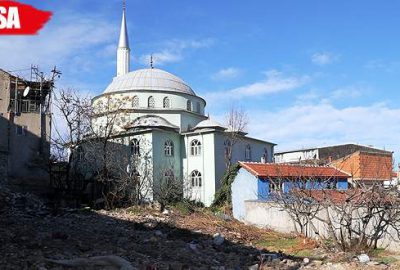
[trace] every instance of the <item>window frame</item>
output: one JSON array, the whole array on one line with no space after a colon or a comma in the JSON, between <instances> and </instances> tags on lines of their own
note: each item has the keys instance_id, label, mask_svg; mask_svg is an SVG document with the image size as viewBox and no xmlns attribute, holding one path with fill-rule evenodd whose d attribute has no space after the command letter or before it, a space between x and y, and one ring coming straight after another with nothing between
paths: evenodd
<instances>
[{"instance_id":1,"label":"window frame","mask_svg":"<svg viewBox=\"0 0 400 270\"><path fill-rule=\"evenodd\" d=\"M172 140L168 139L164 142L164 152L165 156L170 156L168 157L174 156L174 144Z\"/></svg>"},{"instance_id":2,"label":"window frame","mask_svg":"<svg viewBox=\"0 0 400 270\"><path fill-rule=\"evenodd\" d=\"M202 176L201 172L197 170L193 170L190 175L191 185L192 188L201 188L202 186Z\"/></svg>"},{"instance_id":3,"label":"window frame","mask_svg":"<svg viewBox=\"0 0 400 270\"><path fill-rule=\"evenodd\" d=\"M131 140L130 145L130 150L131 156L140 156L140 141L137 139L135 138Z\"/></svg>"},{"instance_id":4,"label":"window frame","mask_svg":"<svg viewBox=\"0 0 400 270\"><path fill-rule=\"evenodd\" d=\"M193 156L200 156L202 151L201 147L202 145L200 141L196 139L192 139L194 140L191 140L190 147L190 155Z\"/></svg>"},{"instance_id":5,"label":"window frame","mask_svg":"<svg viewBox=\"0 0 400 270\"><path fill-rule=\"evenodd\" d=\"M146 107L151 108L155 108L155 100L153 96L151 96L148 98L148 103L147 105L149 105Z\"/></svg>"},{"instance_id":6,"label":"window frame","mask_svg":"<svg viewBox=\"0 0 400 270\"><path fill-rule=\"evenodd\" d=\"M138 108L139 106L139 97L136 95L135 95L132 100L132 107L134 108Z\"/></svg>"},{"instance_id":7,"label":"window frame","mask_svg":"<svg viewBox=\"0 0 400 270\"><path fill-rule=\"evenodd\" d=\"M164 97L163 100L163 108L171 108L171 101L169 97Z\"/></svg>"}]
</instances>

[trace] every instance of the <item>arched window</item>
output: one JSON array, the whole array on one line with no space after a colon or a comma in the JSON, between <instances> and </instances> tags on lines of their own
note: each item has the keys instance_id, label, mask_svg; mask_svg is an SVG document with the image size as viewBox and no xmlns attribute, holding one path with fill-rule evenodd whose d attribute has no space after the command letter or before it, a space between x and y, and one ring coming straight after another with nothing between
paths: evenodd
<instances>
[{"instance_id":1,"label":"arched window","mask_svg":"<svg viewBox=\"0 0 400 270\"><path fill-rule=\"evenodd\" d=\"M202 185L202 180L201 173L199 171L195 170L193 172L192 170L191 177L191 183L192 187L201 187Z\"/></svg>"},{"instance_id":2,"label":"arched window","mask_svg":"<svg viewBox=\"0 0 400 270\"><path fill-rule=\"evenodd\" d=\"M134 96L132 102L132 107L134 108L138 108L139 106L139 97L138 96Z\"/></svg>"},{"instance_id":3,"label":"arched window","mask_svg":"<svg viewBox=\"0 0 400 270\"><path fill-rule=\"evenodd\" d=\"M192 156L196 156L201 155L201 145L200 141L199 141L195 139L191 141L191 147L190 152Z\"/></svg>"},{"instance_id":4,"label":"arched window","mask_svg":"<svg viewBox=\"0 0 400 270\"><path fill-rule=\"evenodd\" d=\"M188 100L187 103L187 110L190 111L192 110L192 104L190 100Z\"/></svg>"},{"instance_id":5,"label":"arched window","mask_svg":"<svg viewBox=\"0 0 400 270\"><path fill-rule=\"evenodd\" d=\"M196 107L196 112L199 113L200 113L201 109L201 107L200 102L197 102Z\"/></svg>"},{"instance_id":6,"label":"arched window","mask_svg":"<svg viewBox=\"0 0 400 270\"><path fill-rule=\"evenodd\" d=\"M167 97L166 96L163 100L163 108L170 108L170 99Z\"/></svg>"},{"instance_id":7,"label":"arched window","mask_svg":"<svg viewBox=\"0 0 400 270\"><path fill-rule=\"evenodd\" d=\"M164 147L164 151L166 156L173 156L174 154L174 145L172 141L168 139L169 140L165 141Z\"/></svg>"},{"instance_id":8,"label":"arched window","mask_svg":"<svg viewBox=\"0 0 400 270\"><path fill-rule=\"evenodd\" d=\"M245 159L248 160L246 161L251 160L251 146L249 144L246 146L245 153Z\"/></svg>"},{"instance_id":9,"label":"arched window","mask_svg":"<svg viewBox=\"0 0 400 270\"><path fill-rule=\"evenodd\" d=\"M148 99L148 108L154 108L155 106L155 101L153 96L150 96Z\"/></svg>"},{"instance_id":10,"label":"arched window","mask_svg":"<svg viewBox=\"0 0 400 270\"><path fill-rule=\"evenodd\" d=\"M134 138L131 142L130 146L131 154L131 155L138 156L140 155L140 151L139 140L135 139Z\"/></svg>"},{"instance_id":11,"label":"arched window","mask_svg":"<svg viewBox=\"0 0 400 270\"><path fill-rule=\"evenodd\" d=\"M174 180L174 174L172 170L166 170L164 173L164 177L165 183L172 183Z\"/></svg>"},{"instance_id":12,"label":"arched window","mask_svg":"<svg viewBox=\"0 0 400 270\"><path fill-rule=\"evenodd\" d=\"M229 158L232 151L231 145L231 141L228 139L227 138L224 142L225 157L228 157Z\"/></svg>"}]
</instances>

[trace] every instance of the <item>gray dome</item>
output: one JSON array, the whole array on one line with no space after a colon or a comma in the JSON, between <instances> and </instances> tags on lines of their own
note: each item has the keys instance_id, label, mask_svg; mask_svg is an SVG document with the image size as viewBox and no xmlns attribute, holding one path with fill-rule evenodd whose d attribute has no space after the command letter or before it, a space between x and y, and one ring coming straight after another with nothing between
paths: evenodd
<instances>
[{"instance_id":1,"label":"gray dome","mask_svg":"<svg viewBox=\"0 0 400 270\"><path fill-rule=\"evenodd\" d=\"M180 128L172 124L165 119L159 116L153 115L146 115L137 118L125 127L126 129L147 128L157 127L162 128L178 129Z\"/></svg>"},{"instance_id":2,"label":"gray dome","mask_svg":"<svg viewBox=\"0 0 400 270\"><path fill-rule=\"evenodd\" d=\"M226 130L226 127L225 127L219 123L209 118L200 122L193 128L194 130L198 129L209 128L218 129L222 129Z\"/></svg>"},{"instance_id":3,"label":"gray dome","mask_svg":"<svg viewBox=\"0 0 400 270\"><path fill-rule=\"evenodd\" d=\"M194 91L180 78L170 73L163 70L157 69L140 69L114 78L112 82L106 89L104 93L112 93L121 91L138 90L159 90L175 92L183 93L191 95L195 95Z\"/></svg>"}]
</instances>

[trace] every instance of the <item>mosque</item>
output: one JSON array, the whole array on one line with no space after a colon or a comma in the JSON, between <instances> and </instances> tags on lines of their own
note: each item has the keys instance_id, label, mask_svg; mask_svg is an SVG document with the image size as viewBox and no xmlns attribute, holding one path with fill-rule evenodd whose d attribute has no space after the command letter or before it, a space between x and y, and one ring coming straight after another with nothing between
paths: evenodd
<instances>
[{"instance_id":1,"label":"mosque","mask_svg":"<svg viewBox=\"0 0 400 270\"><path fill-rule=\"evenodd\" d=\"M180 78L164 70L151 67L130 71L130 51L126 19L126 13L124 7L117 51L117 69L116 76L101 95L94 97L92 101L92 106L100 111L93 120L94 125L99 131L105 128L109 110L101 112L102 106L111 100L120 102L116 110L123 111L123 114L115 118L115 140L129 147L130 155L147 159L146 169L151 168L153 176L160 175L165 178L176 177L185 182L186 186L190 186L190 193L186 195L209 206L213 201L215 193L220 188L220 181L226 169L226 152L231 143L229 139L233 131L211 119L205 115L206 102L202 97L198 96L188 84ZM240 139L232 147L231 159L233 164L240 161L272 162L275 144L246 136L243 131L237 134ZM139 177L144 174L144 168L129 168L136 171ZM161 181L159 177L154 177L152 185L157 185L156 181ZM149 153L145 158L143 152ZM149 199L153 199L150 192Z\"/></svg>"}]
</instances>

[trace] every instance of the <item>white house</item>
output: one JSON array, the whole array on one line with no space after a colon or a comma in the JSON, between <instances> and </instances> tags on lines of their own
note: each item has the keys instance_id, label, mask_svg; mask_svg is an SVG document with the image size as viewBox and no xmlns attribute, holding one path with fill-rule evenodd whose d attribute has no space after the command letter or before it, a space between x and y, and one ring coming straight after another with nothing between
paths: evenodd
<instances>
[{"instance_id":1,"label":"white house","mask_svg":"<svg viewBox=\"0 0 400 270\"><path fill-rule=\"evenodd\" d=\"M140 155L140 151L146 151L154 176L162 174L169 178L172 174L186 182L191 188L190 197L202 202L207 206L211 204L215 193L220 186L220 180L225 170L225 151L229 143L230 132L227 128L205 116L206 101L195 93L189 85L178 77L166 71L154 68L140 69L130 72L129 67L130 51L124 9L117 55L117 75L102 94L93 98L92 104L98 114L93 120L94 126L101 131L107 123L110 110L104 111L105 104L111 105L113 109L111 113L120 113L115 119L115 141L130 147L132 155ZM275 144L249 137L244 133L240 133L240 138L233 148L232 157L232 163L239 161L259 161L272 162ZM140 173L143 168L134 168Z\"/></svg>"}]
</instances>

